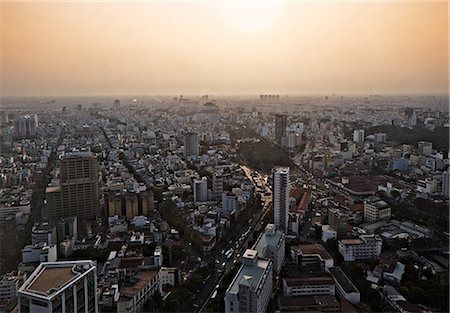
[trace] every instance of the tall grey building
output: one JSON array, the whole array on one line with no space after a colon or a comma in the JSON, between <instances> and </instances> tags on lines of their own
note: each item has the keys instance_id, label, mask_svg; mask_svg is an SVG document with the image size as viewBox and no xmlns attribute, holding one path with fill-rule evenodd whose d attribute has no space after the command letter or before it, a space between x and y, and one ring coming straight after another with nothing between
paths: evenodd
<instances>
[{"instance_id":1,"label":"tall grey building","mask_svg":"<svg viewBox=\"0 0 450 313\"><path fill-rule=\"evenodd\" d=\"M184 156L188 159L197 157L199 153L199 144L198 133L189 132L185 133L184 142Z\"/></svg>"},{"instance_id":2,"label":"tall grey building","mask_svg":"<svg viewBox=\"0 0 450 313\"><path fill-rule=\"evenodd\" d=\"M287 115L283 114L276 114L275 119L275 140L277 144L282 145L282 140L287 134Z\"/></svg>"},{"instance_id":3,"label":"tall grey building","mask_svg":"<svg viewBox=\"0 0 450 313\"><path fill-rule=\"evenodd\" d=\"M287 233L288 229L288 223L289 201L289 175L290 171L288 167L278 167L273 169L273 196L274 216L274 220L276 227L286 233Z\"/></svg>"}]
</instances>

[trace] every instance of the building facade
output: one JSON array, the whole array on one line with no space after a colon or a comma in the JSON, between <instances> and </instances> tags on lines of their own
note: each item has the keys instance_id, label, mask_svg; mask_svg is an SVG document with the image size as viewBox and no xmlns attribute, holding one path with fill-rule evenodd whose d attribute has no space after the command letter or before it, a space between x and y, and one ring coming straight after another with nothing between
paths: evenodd
<instances>
[{"instance_id":1,"label":"building facade","mask_svg":"<svg viewBox=\"0 0 450 313\"><path fill-rule=\"evenodd\" d=\"M98 302L96 290L97 288L96 267L93 261L66 261L60 262L41 263L20 288L18 292L18 304L20 313L35 312L98 312Z\"/></svg>"},{"instance_id":2,"label":"building facade","mask_svg":"<svg viewBox=\"0 0 450 313\"><path fill-rule=\"evenodd\" d=\"M47 206L49 218L53 220L69 216L77 216L79 220L92 220L101 214L100 207L99 174L97 158L90 152L74 152L66 155L60 162L60 186L54 187L47 187L46 192Z\"/></svg>"},{"instance_id":3,"label":"building facade","mask_svg":"<svg viewBox=\"0 0 450 313\"><path fill-rule=\"evenodd\" d=\"M351 261L369 259L377 258L381 253L382 243L382 239L375 235L363 235L356 239L344 239L338 241L338 249L340 254L344 257L344 261Z\"/></svg>"},{"instance_id":4,"label":"building facade","mask_svg":"<svg viewBox=\"0 0 450 313\"><path fill-rule=\"evenodd\" d=\"M225 312L230 313L243 312L247 313L254 312L265 312L271 296L272 290L272 270L273 264L271 260L263 259L258 257L258 251L247 249L242 258L242 264L238 272L229 286L226 291L225 298Z\"/></svg>"},{"instance_id":5,"label":"building facade","mask_svg":"<svg viewBox=\"0 0 450 313\"><path fill-rule=\"evenodd\" d=\"M274 221L277 229L281 230L286 233L288 230L288 223L289 201L289 181L290 183L289 174L290 172L288 167L276 167L273 172L273 195L274 217Z\"/></svg>"}]
</instances>

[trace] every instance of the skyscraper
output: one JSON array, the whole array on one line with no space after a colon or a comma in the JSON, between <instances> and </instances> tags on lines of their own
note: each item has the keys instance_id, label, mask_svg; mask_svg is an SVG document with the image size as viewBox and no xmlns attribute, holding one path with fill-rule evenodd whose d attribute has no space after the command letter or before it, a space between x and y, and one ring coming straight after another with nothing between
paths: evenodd
<instances>
[{"instance_id":1,"label":"skyscraper","mask_svg":"<svg viewBox=\"0 0 450 313\"><path fill-rule=\"evenodd\" d=\"M60 186L47 188L46 193L48 214L50 219L58 219L62 217L73 216L77 216L79 220L91 220L100 215L100 199L98 175L98 163L96 157L90 152L73 152L66 155L60 162Z\"/></svg>"},{"instance_id":2,"label":"skyscraper","mask_svg":"<svg viewBox=\"0 0 450 313\"><path fill-rule=\"evenodd\" d=\"M450 177L449 173L450 169L447 169L447 170L443 172L442 190L442 195L447 199L449 198L450 190Z\"/></svg>"},{"instance_id":3,"label":"skyscraper","mask_svg":"<svg viewBox=\"0 0 450 313\"><path fill-rule=\"evenodd\" d=\"M277 144L281 145L282 143L282 138L285 137L286 137L287 129L287 115L283 114L277 114L275 117L275 140Z\"/></svg>"},{"instance_id":4,"label":"skyscraper","mask_svg":"<svg viewBox=\"0 0 450 313\"><path fill-rule=\"evenodd\" d=\"M98 305L96 277L96 267L93 261L65 261L61 262L55 262L41 263L20 288L18 292L18 300L19 312L23 313L30 312L98 312Z\"/></svg>"},{"instance_id":5,"label":"skyscraper","mask_svg":"<svg viewBox=\"0 0 450 313\"><path fill-rule=\"evenodd\" d=\"M290 172L288 167L278 167L273 170L273 196L274 216L274 220L276 227L286 233L288 229L288 222L289 200L289 172Z\"/></svg>"},{"instance_id":6,"label":"skyscraper","mask_svg":"<svg viewBox=\"0 0 450 313\"><path fill-rule=\"evenodd\" d=\"M199 151L199 146L198 133L189 132L185 133L184 144L184 154L187 159L194 158L198 157Z\"/></svg>"}]
</instances>

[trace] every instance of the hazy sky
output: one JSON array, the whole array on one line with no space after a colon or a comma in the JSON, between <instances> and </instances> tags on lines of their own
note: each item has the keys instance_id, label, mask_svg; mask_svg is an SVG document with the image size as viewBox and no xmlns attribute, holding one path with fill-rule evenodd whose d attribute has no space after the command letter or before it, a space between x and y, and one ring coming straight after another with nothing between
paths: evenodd
<instances>
[{"instance_id":1,"label":"hazy sky","mask_svg":"<svg viewBox=\"0 0 450 313\"><path fill-rule=\"evenodd\" d=\"M448 8L446 3L305 3L202 3L59 3L2 3L0 21L1 95L96 95L119 94L218 94L301 93L305 94L328 93L448 93Z\"/></svg>"}]
</instances>

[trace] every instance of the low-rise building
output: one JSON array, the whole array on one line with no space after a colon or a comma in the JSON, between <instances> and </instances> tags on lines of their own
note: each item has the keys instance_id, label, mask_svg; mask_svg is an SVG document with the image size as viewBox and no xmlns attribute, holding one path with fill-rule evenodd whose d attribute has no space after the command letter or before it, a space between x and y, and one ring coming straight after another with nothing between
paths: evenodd
<instances>
[{"instance_id":1,"label":"low-rise building","mask_svg":"<svg viewBox=\"0 0 450 313\"><path fill-rule=\"evenodd\" d=\"M124 284L120 289L120 296L119 300L117 304L117 312L126 313L136 313L141 312L144 305L149 299L159 288L159 278L158 271L143 271L136 274L130 277L130 283Z\"/></svg>"},{"instance_id":2,"label":"low-rise building","mask_svg":"<svg viewBox=\"0 0 450 313\"><path fill-rule=\"evenodd\" d=\"M299 277L291 277L283 278L283 296L288 297L309 296L324 295L328 295L335 296L335 284L332 278L328 273L324 272L320 272L313 275L307 275Z\"/></svg>"},{"instance_id":3,"label":"low-rise building","mask_svg":"<svg viewBox=\"0 0 450 313\"><path fill-rule=\"evenodd\" d=\"M344 257L344 261L352 261L364 259L372 259L377 257L381 254L382 242L381 238L375 235L362 235L356 239L344 239L338 241L338 249L340 254Z\"/></svg>"},{"instance_id":4,"label":"low-rise building","mask_svg":"<svg viewBox=\"0 0 450 313\"><path fill-rule=\"evenodd\" d=\"M334 266L334 260L324 247L318 244L304 244L306 245L292 246L291 249L291 256L295 263L303 270L313 269L317 269L326 270Z\"/></svg>"},{"instance_id":5,"label":"low-rise building","mask_svg":"<svg viewBox=\"0 0 450 313\"><path fill-rule=\"evenodd\" d=\"M331 267L329 271L336 285L336 289L338 296L342 299L347 299L350 303L354 304L358 304L360 301L360 293L359 291L352 282L339 267Z\"/></svg>"}]
</instances>

